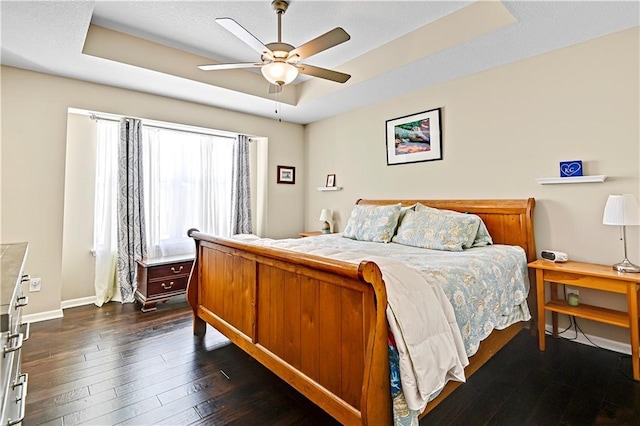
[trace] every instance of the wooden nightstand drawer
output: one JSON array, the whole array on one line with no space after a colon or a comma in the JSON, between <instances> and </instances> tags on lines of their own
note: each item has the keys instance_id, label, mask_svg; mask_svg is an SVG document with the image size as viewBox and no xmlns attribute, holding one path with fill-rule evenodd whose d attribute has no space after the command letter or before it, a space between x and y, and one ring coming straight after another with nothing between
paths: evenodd
<instances>
[{"instance_id":1,"label":"wooden nightstand drawer","mask_svg":"<svg viewBox=\"0 0 640 426\"><path fill-rule=\"evenodd\" d=\"M188 261L184 262L157 266L148 267L148 279L151 280L168 277L177 276L188 276L190 272L193 261Z\"/></svg>"},{"instance_id":2,"label":"wooden nightstand drawer","mask_svg":"<svg viewBox=\"0 0 640 426\"><path fill-rule=\"evenodd\" d=\"M142 312L155 311L158 302L165 302L174 296L185 294L191 269L193 264L193 258L189 256L174 256L154 259L144 259L137 261L137 285L138 287L135 293L135 297L142 305Z\"/></svg>"},{"instance_id":3,"label":"wooden nightstand drawer","mask_svg":"<svg viewBox=\"0 0 640 426\"><path fill-rule=\"evenodd\" d=\"M182 291L186 290L187 285L188 281L188 277L182 276L184 277L172 278L167 278L157 281L149 281L147 288L147 298L160 295L164 295L168 293L173 293L177 291Z\"/></svg>"}]
</instances>

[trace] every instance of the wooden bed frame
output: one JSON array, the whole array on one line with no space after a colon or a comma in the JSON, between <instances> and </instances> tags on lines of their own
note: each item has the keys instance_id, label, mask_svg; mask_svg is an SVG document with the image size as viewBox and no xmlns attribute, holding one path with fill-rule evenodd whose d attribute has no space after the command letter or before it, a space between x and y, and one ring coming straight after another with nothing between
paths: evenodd
<instances>
[{"instance_id":1,"label":"wooden bed frame","mask_svg":"<svg viewBox=\"0 0 640 426\"><path fill-rule=\"evenodd\" d=\"M392 404L390 390L387 340L388 330L385 312L387 297L380 270L374 262L364 261L357 265L322 257L279 249L254 246L238 241L214 237L190 229L189 234L196 242L196 258L187 289L187 297L194 314L194 334L204 336L207 323L221 332L237 345L343 424L392 424ZM483 219L495 243L522 246L527 254L527 262L536 258L533 227L534 198L519 200L358 200L357 204L379 205L401 203L406 206L419 202L428 206L478 214ZM468 378L523 328L522 322L501 331L495 331L483 342L465 370ZM455 389L461 383L450 381L437 399L429 403L421 418ZM536 292L531 290L529 302L533 308L532 299Z\"/></svg>"}]
</instances>

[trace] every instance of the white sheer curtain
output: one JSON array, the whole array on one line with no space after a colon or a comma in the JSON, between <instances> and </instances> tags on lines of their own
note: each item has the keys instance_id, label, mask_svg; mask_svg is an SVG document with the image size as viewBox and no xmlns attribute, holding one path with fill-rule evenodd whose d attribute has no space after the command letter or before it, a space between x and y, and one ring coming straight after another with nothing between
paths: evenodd
<instances>
[{"instance_id":1,"label":"white sheer curtain","mask_svg":"<svg viewBox=\"0 0 640 426\"><path fill-rule=\"evenodd\" d=\"M189 228L197 228L203 232L220 236L229 236L231 221L232 164L234 139L223 137L151 127L143 127L143 141L145 204L148 250L148 256L153 257L191 253L194 249L193 241L186 235Z\"/></svg>"},{"instance_id":2,"label":"white sheer curtain","mask_svg":"<svg viewBox=\"0 0 640 426\"><path fill-rule=\"evenodd\" d=\"M111 300L121 301L116 278L117 250L117 181L118 165L117 161L118 153L119 123L114 121L98 120L97 151L94 210L94 249L96 258L95 267L95 279L94 283L96 295L95 303L98 307Z\"/></svg>"}]
</instances>

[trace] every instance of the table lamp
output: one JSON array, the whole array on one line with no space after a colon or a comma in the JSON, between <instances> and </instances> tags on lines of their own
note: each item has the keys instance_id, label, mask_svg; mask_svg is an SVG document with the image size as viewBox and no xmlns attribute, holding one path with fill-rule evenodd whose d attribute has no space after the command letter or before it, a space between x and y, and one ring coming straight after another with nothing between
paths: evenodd
<instances>
[{"instance_id":1,"label":"table lamp","mask_svg":"<svg viewBox=\"0 0 640 426\"><path fill-rule=\"evenodd\" d=\"M321 214L319 220L323 222L322 227L321 225L321 230L323 234L327 234L330 233L330 223L332 220L332 213L330 209L322 209Z\"/></svg>"},{"instance_id":2,"label":"table lamp","mask_svg":"<svg viewBox=\"0 0 640 426\"><path fill-rule=\"evenodd\" d=\"M627 257L626 225L640 225L640 212L637 200L632 194L617 194L615 195L610 195L605 206L603 217L603 224L608 225L617 225L621 226L621 230L624 247L624 259L622 262L612 265L613 269L619 272L631 272L640 273L640 266L634 264L629 261Z\"/></svg>"}]
</instances>

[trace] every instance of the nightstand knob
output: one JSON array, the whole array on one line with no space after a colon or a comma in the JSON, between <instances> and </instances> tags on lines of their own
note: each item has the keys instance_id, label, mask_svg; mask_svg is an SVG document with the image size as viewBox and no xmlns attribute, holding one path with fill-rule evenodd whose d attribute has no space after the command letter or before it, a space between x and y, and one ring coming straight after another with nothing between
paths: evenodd
<instances>
[{"instance_id":1,"label":"nightstand knob","mask_svg":"<svg viewBox=\"0 0 640 426\"><path fill-rule=\"evenodd\" d=\"M171 289L173 287L174 283L175 282L170 282L168 286L163 282L164 283L161 283L162 288L166 290Z\"/></svg>"},{"instance_id":2,"label":"nightstand knob","mask_svg":"<svg viewBox=\"0 0 640 426\"><path fill-rule=\"evenodd\" d=\"M180 273L183 269L183 265L181 265L176 271L175 267L171 267L171 271L175 274Z\"/></svg>"}]
</instances>

